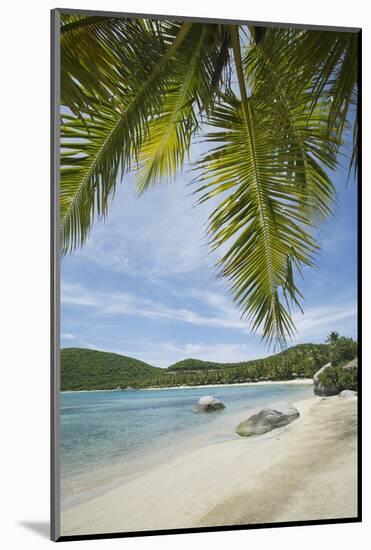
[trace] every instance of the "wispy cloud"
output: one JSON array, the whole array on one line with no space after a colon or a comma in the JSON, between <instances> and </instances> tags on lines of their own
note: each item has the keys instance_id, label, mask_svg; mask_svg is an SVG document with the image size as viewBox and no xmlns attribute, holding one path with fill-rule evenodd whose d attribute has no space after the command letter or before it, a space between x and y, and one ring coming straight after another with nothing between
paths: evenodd
<instances>
[{"instance_id":1,"label":"wispy cloud","mask_svg":"<svg viewBox=\"0 0 371 550\"><path fill-rule=\"evenodd\" d=\"M81 306L99 306L99 300L95 293L84 287L83 285L66 283L62 282L61 287L61 302L64 304L76 305Z\"/></svg>"},{"instance_id":2,"label":"wispy cloud","mask_svg":"<svg viewBox=\"0 0 371 550\"><path fill-rule=\"evenodd\" d=\"M115 323L120 324L119 317L129 317L143 318L170 323L183 323L203 327L221 328L242 334L246 336L251 333L248 322L241 319L237 310L230 299L226 295L203 290L177 291L177 297L181 296L187 303L186 307L174 305L128 293L112 293L100 291L92 291L80 285L73 285L63 284L62 289L62 303L68 305L79 306L93 310L96 317L115 319ZM304 314L295 313L293 317L297 330L294 342L317 341L323 341L328 333L332 330L337 330L342 333L351 335L355 333L357 311L355 302L346 302L319 306L306 309ZM217 344L209 347L207 352L217 349ZM231 350L244 350L243 346L234 349L232 344ZM241 351L240 357L245 353Z\"/></svg>"},{"instance_id":3,"label":"wispy cloud","mask_svg":"<svg viewBox=\"0 0 371 550\"><path fill-rule=\"evenodd\" d=\"M126 293L121 293L93 292L89 290L81 285L76 285L62 284L61 298L63 304L70 304L91 307L95 307L98 314L107 316L132 316L176 321L201 326L219 327L230 329L236 329L244 332L248 332L248 324L240 319L237 311L230 307L227 308L222 297L219 304L215 303L216 309L216 314L206 315L192 309L183 307L174 307L151 299L138 297L137 295ZM202 300L204 295L201 292L200 296Z\"/></svg>"},{"instance_id":4,"label":"wispy cloud","mask_svg":"<svg viewBox=\"0 0 371 550\"><path fill-rule=\"evenodd\" d=\"M129 344L115 341L102 346L97 346L88 340L81 343L86 347L104 351L114 352L123 355L128 355L142 360L154 366L165 368L179 361L189 358L195 358L206 361L211 361L224 363L229 362L240 362L265 356L271 353L266 350L262 350L261 346L255 343L247 344L232 344L228 343L206 344L201 342L195 343L186 343L181 345L174 342L166 342L162 343L150 342L143 342L139 347L134 347Z\"/></svg>"},{"instance_id":5,"label":"wispy cloud","mask_svg":"<svg viewBox=\"0 0 371 550\"><path fill-rule=\"evenodd\" d=\"M298 333L298 336L301 340L311 338L318 338L320 334L324 338L330 331L335 330L349 335L353 335L356 326L357 310L356 301L340 304L330 304L306 309L304 314L296 313L293 317Z\"/></svg>"},{"instance_id":6,"label":"wispy cloud","mask_svg":"<svg viewBox=\"0 0 371 550\"><path fill-rule=\"evenodd\" d=\"M264 356L270 352L262 350L261 346L252 343L246 344L217 343L213 344L195 343L188 343L181 345L168 343L164 345L164 351L172 353L177 357L177 361L187 358L195 358L207 361L224 362L239 362Z\"/></svg>"},{"instance_id":7,"label":"wispy cloud","mask_svg":"<svg viewBox=\"0 0 371 550\"><path fill-rule=\"evenodd\" d=\"M213 257L209 255L204 234L206 221L212 205L208 204L195 206L195 198L191 196L182 180L170 185L151 188L142 196L138 198L130 182L118 190L111 206L107 223L100 222L94 226L87 244L70 260L85 266L92 265L104 270L135 276L140 275L143 279L164 278L180 274L188 274L201 269L208 269L214 265Z\"/></svg>"}]
</instances>

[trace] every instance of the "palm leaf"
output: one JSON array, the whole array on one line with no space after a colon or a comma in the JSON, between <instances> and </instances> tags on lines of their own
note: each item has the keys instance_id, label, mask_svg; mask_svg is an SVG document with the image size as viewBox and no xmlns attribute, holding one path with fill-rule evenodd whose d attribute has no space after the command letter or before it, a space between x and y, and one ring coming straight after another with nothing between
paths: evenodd
<instances>
[{"instance_id":1,"label":"palm leaf","mask_svg":"<svg viewBox=\"0 0 371 550\"><path fill-rule=\"evenodd\" d=\"M62 114L61 135L62 152L61 161L61 239L63 252L83 244L88 236L96 212L99 216L104 216L107 210L109 198L115 188L117 181L130 167L131 158L137 155L141 144L147 131L148 121L153 114L161 109L165 82L169 70L169 62L189 31L192 24L185 23L180 28L174 41L144 81L133 74L131 87L121 99L121 104L112 104L85 93L93 112L80 118L70 114Z\"/></svg>"},{"instance_id":2,"label":"palm leaf","mask_svg":"<svg viewBox=\"0 0 371 550\"><path fill-rule=\"evenodd\" d=\"M291 83L296 79L297 85L310 86L312 109L326 97L330 107L327 121L328 133L336 132L339 141L349 122L349 111L357 90L357 34L350 32L324 31L291 31L290 40L286 40L286 55L289 55L291 72L288 78ZM357 139L354 135L354 144ZM281 40L285 40L284 34Z\"/></svg>"},{"instance_id":3,"label":"palm leaf","mask_svg":"<svg viewBox=\"0 0 371 550\"><path fill-rule=\"evenodd\" d=\"M219 261L220 275L230 281L232 294L243 315L249 317L253 330L262 330L263 338L270 342L276 340L283 345L287 335L293 335L294 327L288 307L284 305L285 296L296 304L301 296L292 277L292 263L313 265L313 256L317 247L310 233L310 226L301 209L302 196L300 191L291 181L277 151L276 144L267 126L269 118L264 108L251 99L247 99L247 111L237 96L229 96L223 105L215 106L209 122L219 130L207 134L207 141L217 145L199 161L198 168L201 173L197 180L200 184L201 202L220 195L224 197L210 216L208 232L211 248L229 248Z\"/></svg>"},{"instance_id":4,"label":"palm leaf","mask_svg":"<svg viewBox=\"0 0 371 550\"><path fill-rule=\"evenodd\" d=\"M245 72L254 97L265 103L271 112L272 130L276 135L276 144L280 149L282 158L294 182L301 187L303 195L303 207L307 208L308 214L321 223L330 213L332 203L335 197L335 190L326 169L333 170L337 167L337 152L341 142L339 136L334 130L330 131L328 125L331 109L327 96L318 98L316 103L313 107L312 81L307 82L298 78L292 79L293 68L291 64L292 52L288 51L294 42L297 31L277 29L269 29L262 43L250 46L244 60Z\"/></svg>"},{"instance_id":5,"label":"palm leaf","mask_svg":"<svg viewBox=\"0 0 371 550\"><path fill-rule=\"evenodd\" d=\"M161 40L154 24L147 20L106 17L62 16L61 32L61 102L76 114L90 109L88 97L93 96L107 101L126 94L131 85L133 79L143 78L147 70L153 70L158 62L174 39L173 33L180 25L175 25L165 28L161 34Z\"/></svg>"},{"instance_id":6,"label":"palm leaf","mask_svg":"<svg viewBox=\"0 0 371 550\"><path fill-rule=\"evenodd\" d=\"M177 171L183 164L185 155L189 152L191 141L199 126L200 114L205 108L213 103L215 91L215 82L218 81L218 89L222 78L221 72L227 61L224 53L224 43L216 57L209 55L205 50L205 40L207 36L207 26L202 24L193 24L191 30L174 57L172 65L173 71L165 90L165 99L161 111L148 124L148 135L141 147L138 157L137 185L140 192L144 192L151 183L163 182L175 175Z\"/></svg>"}]
</instances>

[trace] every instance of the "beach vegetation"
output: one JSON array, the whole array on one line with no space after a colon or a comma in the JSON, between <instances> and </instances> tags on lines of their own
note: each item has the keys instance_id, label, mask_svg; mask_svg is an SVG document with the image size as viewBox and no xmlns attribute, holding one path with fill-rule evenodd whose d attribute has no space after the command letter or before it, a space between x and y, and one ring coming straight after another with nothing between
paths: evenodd
<instances>
[{"instance_id":1,"label":"beach vegetation","mask_svg":"<svg viewBox=\"0 0 371 550\"><path fill-rule=\"evenodd\" d=\"M338 389L339 393L344 390L349 390L358 391L358 368L347 369L342 366L332 366L325 369L319 376L319 382L325 386L330 386L335 385Z\"/></svg>"},{"instance_id":2,"label":"beach vegetation","mask_svg":"<svg viewBox=\"0 0 371 550\"><path fill-rule=\"evenodd\" d=\"M332 331L328 336L326 339L326 342L329 343L334 343L338 341L339 337L339 333L336 331Z\"/></svg>"},{"instance_id":3,"label":"beach vegetation","mask_svg":"<svg viewBox=\"0 0 371 550\"><path fill-rule=\"evenodd\" d=\"M333 366L336 366L344 364L357 356L357 342L351 338L339 337L335 340L330 342L329 347L329 359Z\"/></svg>"}]
</instances>

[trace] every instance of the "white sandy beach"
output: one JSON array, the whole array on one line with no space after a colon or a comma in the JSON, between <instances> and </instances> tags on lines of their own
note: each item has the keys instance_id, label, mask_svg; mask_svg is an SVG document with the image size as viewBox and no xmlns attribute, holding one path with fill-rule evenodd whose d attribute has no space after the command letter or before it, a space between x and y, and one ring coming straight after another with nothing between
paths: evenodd
<instances>
[{"instance_id":1,"label":"white sandy beach","mask_svg":"<svg viewBox=\"0 0 371 550\"><path fill-rule=\"evenodd\" d=\"M169 390L170 389L179 389L190 388L194 389L201 388L212 388L225 387L242 386L246 386L277 385L287 384L292 385L313 385L313 378L307 379L275 380L277 381L267 380L255 382L244 382L229 384L205 384L194 386L185 385L179 386L153 387L143 388L143 390L147 390L149 391L163 389Z\"/></svg>"},{"instance_id":2,"label":"white sandy beach","mask_svg":"<svg viewBox=\"0 0 371 550\"><path fill-rule=\"evenodd\" d=\"M297 385L299 384L304 385L313 385L313 378L302 378L304 379L296 378L298 379L282 380L277 380L273 381L267 380L255 382L247 382L228 384L215 384L191 386L187 385L177 386L151 387L141 388L141 391L166 390L172 389L197 388L231 387L236 386L249 386L272 385L270 384L278 385L282 384ZM62 393L76 393L99 392L109 392L118 391L115 389L110 390L70 390L60 392ZM124 389L119 391L125 391Z\"/></svg>"},{"instance_id":3,"label":"white sandy beach","mask_svg":"<svg viewBox=\"0 0 371 550\"><path fill-rule=\"evenodd\" d=\"M238 421L250 415L243 411L230 423L231 439L182 453L170 460L153 467L109 490L62 511L61 530L63 535L184 528L193 527L353 517L357 515L357 399L336 397L322 399L315 397L295 403L300 412L300 418L284 428L251 438L240 438L232 432Z\"/></svg>"}]
</instances>

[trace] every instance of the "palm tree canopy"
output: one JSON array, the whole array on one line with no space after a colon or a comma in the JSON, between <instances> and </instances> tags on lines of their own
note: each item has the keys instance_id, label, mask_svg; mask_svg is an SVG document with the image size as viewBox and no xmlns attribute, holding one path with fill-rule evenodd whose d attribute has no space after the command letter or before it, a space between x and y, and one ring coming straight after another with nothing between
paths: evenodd
<instances>
[{"instance_id":1,"label":"palm tree canopy","mask_svg":"<svg viewBox=\"0 0 371 550\"><path fill-rule=\"evenodd\" d=\"M61 232L62 252L67 253L84 244L94 221L105 217L117 184L130 172L135 172L138 192L142 193L151 185L170 180L180 171L189 155L194 137L209 145L207 151L194 162L192 180L198 201L219 200L209 219L207 234L211 248L224 250L218 262L219 274L227 280L236 304L268 343L277 342L284 346L286 337L294 334L291 306L300 306L302 296L296 281L304 266L313 266L318 246L313 231L331 213L336 194L329 173L338 166L344 135L348 133L357 97L357 35L350 32L316 31L171 21L64 15L61 27ZM356 165L357 130L355 119L350 167Z\"/></svg>"},{"instance_id":2,"label":"palm tree canopy","mask_svg":"<svg viewBox=\"0 0 371 550\"><path fill-rule=\"evenodd\" d=\"M338 341L340 336L338 332L334 331L332 331L329 335L326 340L326 342L331 343L337 342Z\"/></svg>"}]
</instances>

